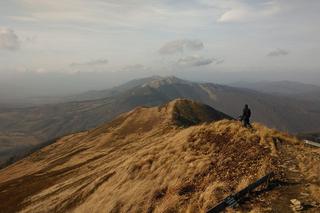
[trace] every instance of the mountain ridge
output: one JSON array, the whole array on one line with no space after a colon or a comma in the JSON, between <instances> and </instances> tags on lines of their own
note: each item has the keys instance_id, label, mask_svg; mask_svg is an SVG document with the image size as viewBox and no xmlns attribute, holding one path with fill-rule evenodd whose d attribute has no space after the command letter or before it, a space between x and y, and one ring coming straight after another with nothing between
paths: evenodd
<instances>
[{"instance_id":1,"label":"mountain ridge","mask_svg":"<svg viewBox=\"0 0 320 213\"><path fill-rule=\"evenodd\" d=\"M256 91L275 95L286 96L290 96L296 98L298 98L304 100L320 100L320 87L319 85L309 84L292 81L263 81L259 82L236 82L230 85L237 87L251 89Z\"/></svg>"},{"instance_id":2,"label":"mountain ridge","mask_svg":"<svg viewBox=\"0 0 320 213\"><path fill-rule=\"evenodd\" d=\"M314 175L319 168L319 164L315 163L320 156L320 153L302 143L288 134L269 129L259 124L253 124L253 130L242 127L240 122L232 120L214 109L210 109L213 115L203 119L209 107L193 101L179 99L158 107L140 107L121 115L113 121L91 130L69 135L0 171L0 210L8 212L14 211L29 212L55 211L64 212L99 212L103 209L112 212L177 212L181 211L204 212L235 190L238 190L270 171L275 171L278 180L288 182L292 177L303 184L285 185L260 195L264 201L254 199L238 208L239 212L274 210L289 211L288 200L293 194L303 202L311 202L319 198L317 181L319 177ZM198 122L186 125L174 114L181 114L181 108L188 109L181 116L198 120ZM296 191L307 193L308 197L301 197ZM295 168L299 173L292 173L289 168ZM311 209L315 212L319 210L316 206Z\"/></svg>"},{"instance_id":3,"label":"mountain ridge","mask_svg":"<svg viewBox=\"0 0 320 213\"><path fill-rule=\"evenodd\" d=\"M319 132L320 112L320 102L316 103L307 101L302 101L260 93L256 91L247 89L242 89L209 83L198 83L187 81L174 77L157 77L133 80L126 85L120 86L121 89L110 92L108 97L100 99L81 101L77 101L24 108L0 108L0 152L5 153L0 160L0 165L4 166L24 156L28 151L34 147L58 137L72 133L90 129L102 124L111 120L121 113L129 111L139 106L155 106L160 105L177 98L186 98L205 103L233 117L238 117L244 104L249 104L253 113L252 121L253 120L263 123L270 127L294 133L299 132ZM29 137L28 141L22 140Z\"/></svg>"}]
</instances>

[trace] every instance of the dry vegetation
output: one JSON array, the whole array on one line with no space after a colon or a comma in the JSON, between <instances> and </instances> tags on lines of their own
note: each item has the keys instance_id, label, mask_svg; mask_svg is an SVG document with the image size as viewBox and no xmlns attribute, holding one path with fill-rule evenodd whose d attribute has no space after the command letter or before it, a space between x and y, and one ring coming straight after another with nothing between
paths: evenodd
<instances>
[{"instance_id":1,"label":"dry vegetation","mask_svg":"<svg viewBox=\"0 0 320 213\"><path fill-rule=\"evenodd\" d=\"M246 129L237 121L221 120L225 115L216 111L209 110L206 106L185 100L176 100L164 106L156 108L139 108L123 115L109 124L86 132L70 135L18 162L0 172L0 209L4 212L44 212L48 211L65 212L204 212L231 193L241 189L251 182L271 171L277 172L276 179L284 184L264 193L259 193L236 210L243 212L290 212L290 199L297 198L307 207L309 212L319 212L320 194L320 163L320 151L304 145L290 135L269 129L259 124L254 124L253 129ZM211 114L210 119L203 114ZM215 122L202 123L210 120Z\"/></svg>"}]
</instances>

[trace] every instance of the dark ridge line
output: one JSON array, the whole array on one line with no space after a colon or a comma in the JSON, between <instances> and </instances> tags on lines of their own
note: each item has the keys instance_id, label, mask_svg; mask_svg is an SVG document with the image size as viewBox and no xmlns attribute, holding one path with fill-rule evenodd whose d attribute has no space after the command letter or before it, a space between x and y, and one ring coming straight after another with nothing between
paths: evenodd
<instances>
[{"instance_id":1,"label":"dark ridge line","mask_svg":"<svg viewBox=\"0 0 320 213\"><path fill-rule=\"evenodd\" d=\"M245 197L247 195L253 191L255 189L261 185L265 183L269 186L270 179L274 176L274 173L272 172L259 179L255 182L251 184L237 193L234 194L227 197L221 202L217 205L211 209L206 212L209 213L217 213L222 212L225 208L230 207L234 207L240 203Z\"/></svg>"}]
</instances>

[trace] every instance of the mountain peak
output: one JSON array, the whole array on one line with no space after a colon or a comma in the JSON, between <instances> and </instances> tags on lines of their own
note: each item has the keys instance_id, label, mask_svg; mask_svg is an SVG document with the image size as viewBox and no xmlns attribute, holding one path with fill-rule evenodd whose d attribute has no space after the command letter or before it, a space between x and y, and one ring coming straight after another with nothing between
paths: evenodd
<instances>
[{"instance_id":1,"label":"mountain peak","mask_svg":"<svg viewBox=\"0 0 320 213\"><path fill-rule=\"evenodd\" d=\"M181 79L174 76L167 76L163 77L159 76L155 76L155 77L151 79L152 80L142 85L142 87L149 86L153 88L158 88L163 85L172 84L191 84L191 82L184 80Z\"/></svg>"},{"instance_id":2,"label":"mountain peak","mask_svg":"<svg viewBox=\"0 0 320 213\"><path fill-rule=\"evenodd\" d=\"M221 112L216 110L209 106L198 102L186 99L176 99L167 104L172 107L171 108L172 121L177 125L182 126L188 126L200 124L200 123L216 121L224 119L231 119L231 117Z\"/></svg>"},{"instance_id":3,"label":"mountain peak","mask_svg":"<svg viewBox=\"0 0 320 213\"><path fill-rule=\"evenodd\" d=\"M110 128L117 129L117 133L126 135L147 132L153 129L159 129L167 127L186 127L203 123L217 121L225 119L230 119L231 117L221 112L214 109L207 105L194 101L186 99L175 99L168 103L158 107L138 107L131 111L123 114L113 121L99 128L97 134L105 131Z\"/></svg>"}]
</instances>

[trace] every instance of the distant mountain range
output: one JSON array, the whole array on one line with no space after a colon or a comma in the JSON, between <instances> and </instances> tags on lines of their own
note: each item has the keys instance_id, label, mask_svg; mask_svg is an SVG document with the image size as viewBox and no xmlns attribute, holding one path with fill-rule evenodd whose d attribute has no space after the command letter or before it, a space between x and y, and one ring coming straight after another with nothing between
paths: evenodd
<instances>
[{"instance_id":1,"label":"distant mountain range","mask_svg":"<svg viewBox=\"0 0 320 213\"><path fill-rule=\"evenodd\" d=\"M315 100L299 99L290 96L269 94L245 88L239 88L209 83L197 83L183 80L173 76L169 77L156 77L134 80L113 89L98 91L92 91L74 96L67 97L60 103L29 107L0 107L0 153L2 153L1 163L3 164L7 161L11 162L19 158L34 147L66 134L90 129L109 121L121 113L129 111L138 106L156 106L177 98L186 98L202 102L236 118L240 115L244 104L249 104L252 110L253 114L252 120L263 123L268 126L293 133L304 132L320 132L320 101Z\"/></svg>"},{"instance_id":2,"label":"distant mountain range","mask_svg":"<svg viewBox=\"0 0 320 213\"><path fill-rule=\"evenodd\" d=\"M309 84L302 83L298 82L288 81L276 81L272 82L266 81L263 81L259 82L238 82L231 84L233 86L242 88L246 88L254 90L261 92L277 95L283 95L305 100L309 100L313 101L315 100L319 101L320 99L320 86Z\"/></svg>"}]
</instances>

